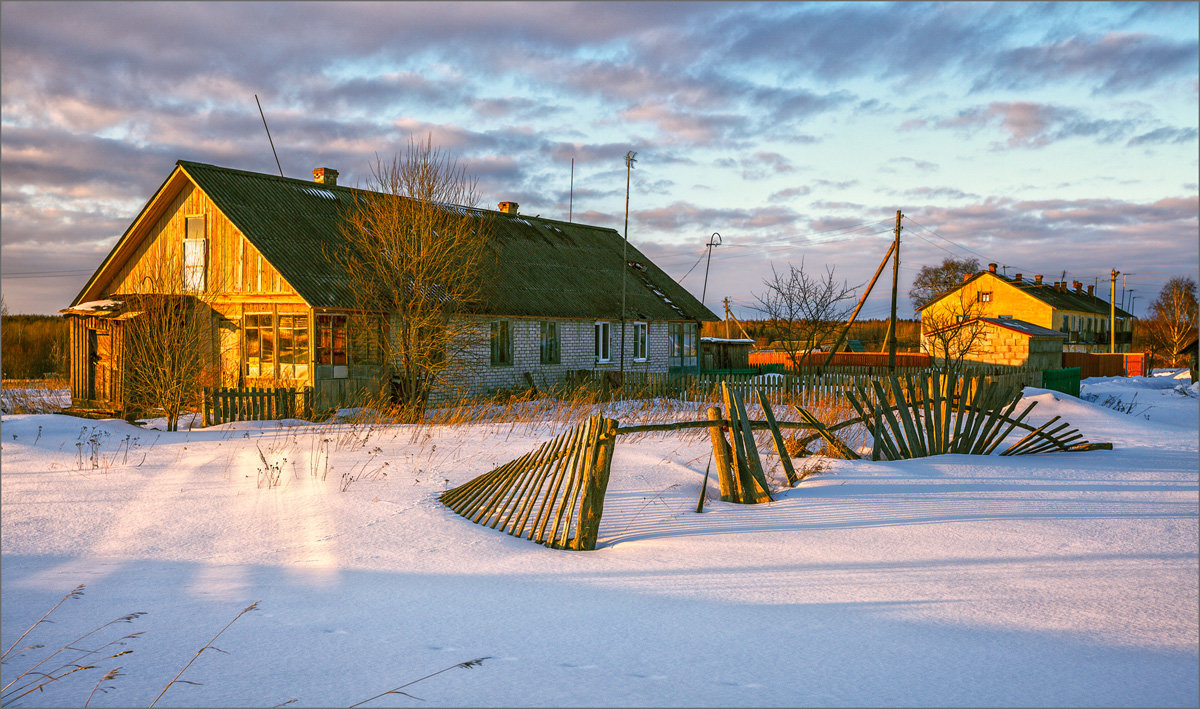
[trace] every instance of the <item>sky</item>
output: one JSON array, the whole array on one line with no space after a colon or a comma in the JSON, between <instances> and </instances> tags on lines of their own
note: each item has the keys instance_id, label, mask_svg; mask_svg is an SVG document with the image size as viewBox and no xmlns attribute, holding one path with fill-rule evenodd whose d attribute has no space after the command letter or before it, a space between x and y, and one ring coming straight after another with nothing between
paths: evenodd
<instances>
[{"instance_id":1,"label":"sky","mask_svg":"<svg viewBox=\"0 0 1200 709\"><path fill-rule=\"evenodd\" d=\"M278 171L254 96L260 100L283 174L308 180L316 166L336 168L342 185L365 185L376 157L389 159L414 139L430 139L476 176L482 207L515 200L522 213L624 229L628 178L628 239L720 315L725 297L737 318L752 318L770 272L796 266L861 290L880 263L901 210L900 317L913 316L907 292L918 269L950 256L997 263L1003 273L1083 282L1106 294L1115 268L1118 302L1141 317L1168 277L1198 277L1198 44L1198 3L409 3L69 3L4 1L0 8L0 288L10 313L53 313L68 305L180 158L272 174ZM891 286L888 268L859 317L887 317ZM637 153L628 176L624 156Z\"/></svg>"}]
</instances>

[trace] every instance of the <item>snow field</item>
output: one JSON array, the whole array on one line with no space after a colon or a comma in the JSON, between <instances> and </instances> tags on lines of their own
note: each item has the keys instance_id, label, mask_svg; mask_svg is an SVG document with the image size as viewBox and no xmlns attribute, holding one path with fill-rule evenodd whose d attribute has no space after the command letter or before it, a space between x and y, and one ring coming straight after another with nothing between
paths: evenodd
<instances>
[{"instance_id":1,"label":"snow field","mask_svg":"<svg viewBox=\"0 0 1200 709\"><path fill-rule=\"evenodd\" d=\"M778 485L772 505L744 506L717 501L714 471L703 515L693 512L711 449L705 432L637 435L619 438L596 552L554 551L469 522L438 503L437 494L528 452L563 428L563 424L432 427L242 423L168 434L114 420L95 422L54 415L4 416L0 430L4 649L72 587L86 583L84 596L66 602L25 640L55 648L113 618L138 610L148 614L95 635L105 641L139 630L108 693L93 695L91 706L146 706L211 636L254 600L260 607L240 619L196 662L183 678L203 685L175 685L159 704L185 706L345 706L460 662L490 656L479 668L451 670L405 689L425 702L393 694L366 706L824 706L847 705L1041 706L1196 705L1198 701L1198 488L1196 387L1158 377L1084 381L1084 400L1033 388L1035 423L1059 414L1092 441L1113 441L1114 451L1010 457L949 455L901 462L825 461L826 470L791 489ZM81 706L107 664L48 686L23 705ZM3 664L4 683L38 658L33 651ZM783 478L769 445L761 450L776 484Z\"/></svg>"}]
</instances>

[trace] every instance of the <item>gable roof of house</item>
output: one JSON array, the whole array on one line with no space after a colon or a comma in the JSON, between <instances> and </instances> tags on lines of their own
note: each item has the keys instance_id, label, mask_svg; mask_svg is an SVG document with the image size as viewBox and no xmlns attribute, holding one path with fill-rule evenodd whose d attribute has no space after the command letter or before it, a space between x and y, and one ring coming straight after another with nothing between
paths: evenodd
<instances>
[{"instance_id":1,"label":"gable roof of house","mask_svg":"<svg viewBox=\"0 0 1200 709\"><path fill-rule=\"evenodd\" d=\"M1051 284L1046 283L1038 284L1034 281L1024 279L1019 281L988 270L983 270L931 299L919 307L917 311L923 311L927 307L976 280L989 275L1002 282L1025 293L1057 310L1064 310L1090 313L1106 317L1110 314L1110 306L1109 302L1097 296L1088 294L1084 291L1075 291L1068 289L1060 291ZM1118 307L1115 312L1118 317L1131 318L1131 314Z\"/></svg>"},{"instance_id":2,"label":"gable roof of house","mask_svg":"<svg viewBox=\"0 0 1200 709\"><path fill-rule=\"evenodd\" d=\"M357 302L345 279L331 265L331 259L347 247L340 233L346 211L352 206L356 188L264 174L181 160L177 165L311 307L355 309ZM526 317L587 318L617 319L621 314L622 237L614 229L472 208L472 212L494 219L490 243L498 268L484 280L480 307L473 309L474 314ZM716 321L716 316L631 244L628 248L626 309L627 319Z\"/></svg>"}]
</instances>

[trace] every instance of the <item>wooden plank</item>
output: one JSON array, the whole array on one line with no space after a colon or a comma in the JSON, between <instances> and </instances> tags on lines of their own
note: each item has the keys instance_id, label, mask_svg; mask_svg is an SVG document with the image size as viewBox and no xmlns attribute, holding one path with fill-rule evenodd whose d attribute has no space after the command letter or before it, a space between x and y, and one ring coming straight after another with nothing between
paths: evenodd
<instances>
[{"instance_id":1,"label":"wooden plank","mask_svg":"<svg viewBox=\"0 0 1200 709\"><path fill-rule=\"evenodd\" d=\"M733 454L731 460L733 467L732 479L734 483L732 491L738 502L749 503L748 492L752 489L749 485L749 464L746 457L744 440L740 434L737 416L737 408L732 404L731 392L723 380L720 385L722 395L730 421L730 441Z\"/></svg>"},{"instance_id":2,"label":"wooden plank","mask_svg":"<svg viewBox=\"0 0 1200 709\"><path fill-rule=\"evenodd\" d=\"M550 482L556 475L560 475L565 468L571 464L572 460L571 456L575 446L581 434L582 425L578 425L561 435L563 444L562 453L556 458L554 468L547 466L536 478L517 506L519 510L514 527L509 533L519 537L524 536L525 528L529 522L539 495L545 485L547 495L543 497L543 507L549 494ZM530 532L530 538L532 538L538 520L535 516ZM538 517L542 517L543 509L538 508Z\"/></svg>"},{"instance_id":3,"label":"wooden plank","mask_svg":"<svg viewBox=\"0 0 1200 709\"><path fill-rule=\"evenodd\" d=\"M576 478L582 470L582 453L585 447L583 443L590 434L591 418L580 426L579 435L572 444L571 464L560 466L559 472L555 477L555 483L552 491L548 489L548 496L544 499L538 522L535 526L536 530L535 540L550 546L565 511L566 501ZM548 538L545 530L549 524L551 517L555 517L555 524ZM560 499L559 492L565 480L566 486Z\"/></svg>"},{"instance_id":4,"label":"wooden plank","mask_svg":"<svg viewBox=\"0 0 1200 709\"><path fill-rule=\"evenodd\" d=\"M612 457L615 447L617 421L600 417L598 434L596 438L596 452L591 466L587 470L586 483L579 508L578 524L573 549L588 551L594 550L598 536L598 531L603 512L603 505L610 473Z\"/></svg>"},{"instance_id":5,"label":"wooden plank","mask_svg":"<svg viewBox=\"0 0 1200 709\"><path fill-rule=\"evenodd\" d=\"M852 451L835 436L834 436L810 413L802 407L795 405L794 406L804 419L816 428L817 431L843 458L853 460L860 457Z\"/></svg>"},{"instance_id":6,"label":"wooden plank","mask_svg":"<svg viewBox=\"0 0 1200 709\"><path fill-rule=\"evenodd\" d=\"M732 502L741 501L736 493L736 486L733 479L729 444L724 435L722 426L716 422L724 423L721 419L721 409L717 406L712 406L707 409L708 419L714 424L709 427L710 439L713 449L713 457L717 463L720 496L722 501Z\"/></svg>"},{"instance_id":7,"label":"wooden plank","mask_svg":"<svg viewBox=\"0 0 1200 709\"><path fill-rule=\"evenodd\" d=\"M765 478L752 429L748 424L748 417L743 403L740 397L734 392L731 397L737 412L735 432L739 429L743 438L751 485L744 485L743 491L744 497L749 493L748 497L755 503L766 501L773 501L769 489L769 485Z\"/></svg>"},{"instance_id":8,"label":"wooden plank","mask_svg":"<svg viewBox=\"0 0 1200 709\"><path fill-rule=\"evenodd\" d=\"M887 379L891 388L895 402L895 408L903 427L904 437L913 458L924 457L925 453L918 436L911 414L911 407L900 385L898 377L892 376Z\"/></svg>"},{"instance_id":9,"label":"wooden plank","mask_svg":"<svg viewBox=\"0 0 1200 709\"><path fill-rule=\"evenodd\" d=\"M983 455L990 455L993 450L1007 437L1016 426L1020 424L1036 405L1038 401L1031 401L1027 407L1015 418L1009 418L1007 428L1004 428L1002 432L994 435L990 440L982 452Z\"/></svg>"},{"instance_id":10,"label":"wooden plank","mask_svg":"<svg viewBox=\"0 0 1200 709\"><path fill-rule=\"evenodd\" d=\"M787 450L769 403L766 396L761 389L755 389L775 445L778 454L787 479L790 486L794 486L798 481L790 455Z\"/></svg>"},{"instance_id":11,"label":"wooden plank","mask_svg":"<svg viewBox=\"0 0 1200 709\"><path fill-rule=\"evenodd\" d=\"M1060 416L1056 415L1051 419L1029 433L1012 446L999 454L1002 456L1012 455L1028 441L1034 438L1045 428L1059 420Z\"/></svg>"},{"instance_id":12,"label":"wooden plank","mask_svg":"<svg viewBox=\"0 0 1200 709\"><path fill-rule=\"evenodd\" d=\"M598 438L599 416L589 419L583 445L580 449L579 465L572 467L572 474L568 480L566 489L558 507L554 525L548 538L548 543L553 547L566 548L567 537L576 508L589 456L593 453ZM560 524L562 529L562 539L558 540Z\"/></svg>"},{"instance_id":13,"label":"wooden plank","mask_svg":"<svg viewBox=\"0 0 1200 709\"><path fill-rule=\"evenodd\" d=\"M877 410L884 415L896 446L900 459L909 459L914 457L904 440L902 428L892 413L893 407L888 404L888 398L881 383L877 380L873 380L872 384L879 402Z\"/></svg>"}]
</instances>

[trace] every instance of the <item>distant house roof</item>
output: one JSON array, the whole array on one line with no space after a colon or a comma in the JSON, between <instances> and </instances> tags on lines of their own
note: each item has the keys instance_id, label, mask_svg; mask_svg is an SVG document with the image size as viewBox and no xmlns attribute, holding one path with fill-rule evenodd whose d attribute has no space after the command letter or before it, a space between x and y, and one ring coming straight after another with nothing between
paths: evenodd
<instances>
[{"instance_id":1,"label":"distant house roof","mask_svg":"<svg viewBox=\"0 0 1200 709\"><path fill-rule=\"evenodd\" d=\"M971 323L980 322L1000 327L1031 337L1050 337L1065 339L1068 335L1060 331L1036 325L1025 321L1011 318L977 317L960 323L956 323L923 333L926 335L960 328Z\"/></svg>"},{"instance_id":2,"label":"distant house roof","mask_svg":"<svg viewBox=\"0 0 1200 709\"><path fill-rule=\"evenodd\" d=\"M467 210L495 220L490 245L499 269L482 280L481 306L473 309L473 314L513 316L616 319L621 316L621 270L626 270L626 318L631 319L717 321L715 315L632 245L628 245L628 264L623 259L624 238L614 229L479 209ZM331 264L331 259L348 248L340 232L346 211L352 206L356 188L264 174L181 160L176 166L208 196L216 206L310 306L321 308L354 308L357 302L344 279ZM81 299L107 264L107 260L76 299ZM468 209L448 204L450 209Z\"/></svg>"},{"instance_id":3,"label":"distant house roof","mask_svg":"<svg viewBox=\"0 0 1200 709\"><path fill-rule=\"evenodd\" d=\"M1022 320L1011 318L1000 318L985 317L977 319L986 322L1032 337L1054 337L1062 339L1066 339L1066 333L1056 330L1036 325Z\"/></svg>"},{"instance_id":4,"label":"distant house roof","mask_svg":"<svg viewBox=\"0 0 1200 709\"><path fill-rule=\"evenodd\" d=\"M1055 309L1090 313L1107 317L1110 313L1110 306L1109 302L1095 295L1090 295L1085 291L1075 291L1071 289L1058 290L1050 283L1037 284L1034 280L1024 279L1020 281L984 269L954 287L939 294L920 306L918 312L966 285L982 277L990 276L1043 302ZM1118 307L1115 312L1118 317L1130 318L1134 316Z\"/></svg>"}]
</instances>

